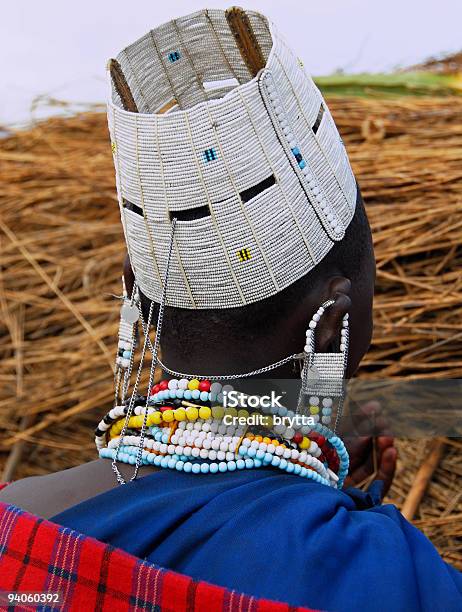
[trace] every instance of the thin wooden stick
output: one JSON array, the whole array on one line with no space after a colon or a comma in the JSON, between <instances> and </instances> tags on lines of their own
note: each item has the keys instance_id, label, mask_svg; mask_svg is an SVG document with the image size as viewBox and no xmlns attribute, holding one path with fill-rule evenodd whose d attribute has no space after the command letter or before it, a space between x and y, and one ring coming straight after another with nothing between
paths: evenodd
<instances>
[{"instance_id":1,"label":"thin wooden stick","mask_svg":"<svg viewBox=\"0 0 462 612\"><path fill-rule=\"evenodd\" d=\"M118 61L114 59L110 59L108 63L108 68L115 88L121 100L123 106L125 110L137 113L138 109L132 93L124 74Z\"/></svg>"},{"instance_id":2,"label":"thin wooden stick","mask_svg":"<svg viewBox=\"0 0 462 612\"><path fill-rule=\"evenodd\" d=\"M438 466L442 456L444 447L444 440L438 438L432 440L428 455L421 465L415 477L411 488L401 509L403 516L409 520L413 519L417 511L434 472Z\"/></svg>"}]
</instances>

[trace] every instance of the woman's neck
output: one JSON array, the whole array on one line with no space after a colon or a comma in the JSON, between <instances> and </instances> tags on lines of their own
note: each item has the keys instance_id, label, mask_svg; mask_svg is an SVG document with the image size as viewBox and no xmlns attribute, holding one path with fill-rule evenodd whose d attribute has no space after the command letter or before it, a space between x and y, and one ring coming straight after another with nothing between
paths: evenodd
<instances>
[{"instance_id":1,"label":"woman's neck","mask_svg":"<svg viewBox=\"0 0 462 612\"><path fill-rule=\"evenodd\" d=\"M301 351L304 347L285 346L285 343L277 345L269 339L258 342L252 341L246 343L224 342L220 345L216 343L212 345L199 340L189 347L185 343L179 342L174 344L170 342L162 343L161 357L164 364L171 369L181 373L205 376L236 375L255 371L264 368ZM292 359L288 362L260 375L270 378L295 378L299 376L297 365Z\"/></svg>"}]
</instances>

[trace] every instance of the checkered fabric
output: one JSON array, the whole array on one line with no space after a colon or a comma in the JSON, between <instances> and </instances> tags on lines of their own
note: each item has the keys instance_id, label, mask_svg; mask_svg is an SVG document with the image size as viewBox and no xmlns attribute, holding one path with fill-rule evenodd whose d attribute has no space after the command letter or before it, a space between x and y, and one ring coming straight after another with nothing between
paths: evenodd
<instances>
[{"instance_id":1,"label":"checkered fabric","mask_svg":"<svg viewBox=\"0 0 462 612\"><path fill-rule=\"evenodd\" d=\"M259 599L206 583L156 566L96 540L69 529L39 518L13 506L0 503L0 590L10 592L60 592L64 604L53 606L20 606L23 611L47 610L107 611L115 612L131 610L167 611L176 612L188 611L271 612L302 612L307 609Z\"/></svg>"}]
</instances>

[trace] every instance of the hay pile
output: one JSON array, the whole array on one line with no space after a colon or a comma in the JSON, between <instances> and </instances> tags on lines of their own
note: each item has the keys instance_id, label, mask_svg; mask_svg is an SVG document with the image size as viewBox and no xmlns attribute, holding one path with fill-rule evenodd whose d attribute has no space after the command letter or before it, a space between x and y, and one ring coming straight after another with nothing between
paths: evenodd
<instances>
[{"instance_id":1,"label":"hay pile","mask_svg":"<svg viewBox=\"0 0 462 612\"><path fill-rule=\"evenodd\" d=\"M0 141L0 233L2 249L0 284L0 467L5 464L13 447L13 460L24 439L27 448L14 476L19 477L61 469L94 458L91 431L97 418L109 407L112 397L112 366L118 318L118 303L110 295L120 293L119 280L124 251L114 186L113 168L104 113L86 113L67 119L55 118ZM461 97L378 99L333 97L329 104L347 146L367 204L375 240L378 267L374 343L361 368L361 376L462 377L462 248L462 124L462 101ZM454 441L445 447L444 456L416 517L419 525L428 533L447 560L462 568L462 496L458 479L462 472L462 443ZM426 442L400 442L400 468L390 497L399 505L403 502L425 453Z\"/></svg>"}]
</instances>

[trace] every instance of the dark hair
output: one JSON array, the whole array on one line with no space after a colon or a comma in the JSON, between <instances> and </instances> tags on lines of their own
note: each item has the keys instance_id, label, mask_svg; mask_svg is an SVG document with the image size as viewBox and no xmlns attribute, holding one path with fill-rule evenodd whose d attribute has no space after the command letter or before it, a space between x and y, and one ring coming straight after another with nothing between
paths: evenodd
<instances>
[{"instance_id":1,"label":"dark hair","mask_svg":"<svg viewBox=\"0 0 462 612\"><path fill-rule=\"evenodd\" d=\"M329 252L317 266L307 274L276 295L242 307L223 309L207 309L195 310L169 307L165 307L164 322L165 328L176 335L191 334L191 330L204 330L198 333L213 333L227 338L238 334L259 335L265 333L269 326L277 324L279 320L287 316L297 300L311 292L317 283L336 272L356 282L360 281L360 273L364 256L372 253L371 233L360 190L358 185L355 213L341 241L335 243ZM141 294L143 312L146 320L150 305L150 300ZM153 326L157 322L158 305L154 304L152 318Z\"/></svg>"}]
</instances>

